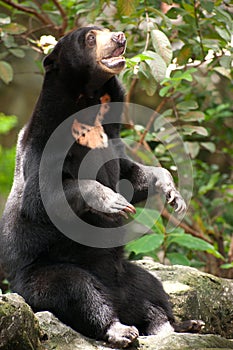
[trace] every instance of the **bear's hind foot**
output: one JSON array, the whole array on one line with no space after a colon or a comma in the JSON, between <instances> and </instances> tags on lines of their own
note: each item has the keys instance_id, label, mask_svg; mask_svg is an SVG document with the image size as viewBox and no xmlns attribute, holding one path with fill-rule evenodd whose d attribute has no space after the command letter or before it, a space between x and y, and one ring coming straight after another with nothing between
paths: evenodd
<instances>
[{"instance_id":1,"label":"bear's hind foot","mask_svg":"<svg viewBox=\"0 0 233 350\"><path fill-rule=\"evenodd\" d=\"M139 332L136 327L132 326L127 326L122 324L118 321L117 321L110 326L106 334L105 339L107 341L112 345L122 348L126 348L127 347L131 344L138 338L139 334Z\"/></svg>"},{"instance_id":2,"label":"bear's hind foot","mask_svg":"<svg viewBox=\"0 0 233 350\"><path fill-rule=\"evenodd\" d=\"M205 325L205 323L201 320L188 320L182 322L173 324L173 325L175 332L182 333L197 333L201 332L201 331Z\"/></svg>"}]
</instances>

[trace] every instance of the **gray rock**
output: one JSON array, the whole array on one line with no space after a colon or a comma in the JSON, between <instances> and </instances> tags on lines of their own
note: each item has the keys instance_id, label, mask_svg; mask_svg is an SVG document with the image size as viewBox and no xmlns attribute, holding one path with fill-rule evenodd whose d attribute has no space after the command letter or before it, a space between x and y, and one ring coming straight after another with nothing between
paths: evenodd
<instances>
[{"instance_id":1,"label":"gray rock","mask_svg":"<svg viewBox=\"0 0 233 350\"><path fill-rule=\"evenodd\" d=\"M0 295L0 350L40 350L41 348L39 338L40 334L39 325L29 305L26 304L23 298L18 295L14 293L10 293L12 294Z\"/></svg>"},{"instance_id":2,"label":"gray rock","mask_svg":"<svg viewBox=\"0 0 233 350\"><path fill-rule=\"evenodd\" d=\"M226 349L233 349L233 341L214 335L181 334L173 333L162 336L139 337L138 343L135 347L131 347L130 349L147 350L185 350ZM47 335L48 340L43 343L47 350L107 350L114 349L107 346L107 344L99 341L99 342L87 338L74 331L69 327L63 324L49 312L37 312L36 316L45 335Z\"/></svg>"},{"instance_id":3,"label":"gray rock","mask_svg":"<svg viewBox=\"0 0 233 350\"><path fill-rule=\"evenodd\" d=\"M216 277L193 268L182 266L166 266L153 262L148 259L137 262L140 266L142 266L151 272L161 280L166 291L170 295L170 299L173 306L174 315L178 321L182 321L190 319L202 319L205 323L204 333L208 333L217 334L227 338L233 338L233 281Z\"/></svg>"},{"instance_id":4,"label":"gray rock","mask_svg":"<svg viewBox=\"0 0 233 350\"><path fill-rule=\"evenodd\" d=\"M37 312L35 315L38 320L43 333L42 338L46 340L44 340L44 344L46 344L46 349L50 350L54 349L59 350L92 350L96 349L101 350L107 350L106 347L102 346L100 342L87 338L80 334L76 332L71 328L60 322L52 313L46 311L44 312Z\"/></svg>"}]
</instances>

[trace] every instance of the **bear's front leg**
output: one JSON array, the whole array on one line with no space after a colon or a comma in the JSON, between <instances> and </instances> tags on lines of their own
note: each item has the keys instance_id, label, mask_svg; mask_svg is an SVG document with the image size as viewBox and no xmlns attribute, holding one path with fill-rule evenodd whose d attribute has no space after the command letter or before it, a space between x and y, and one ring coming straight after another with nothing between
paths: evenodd
<instances>
[{"instance_id":1,"label":"bear's front leg","mask_svg":"<svg viewBox=\"0 0 233 350\"><path fill-rule=\"evenodd\" d=\"M133 204L141 201L146 199L150 195L160 192L164 194L168 203L175 208L175 211L180 214L186 210L186 205L184 200L179 192L176 188L172 177L169 171L161 167L144 166L131 160L126 158L121 158L121 178L125 178L130 181L134 189L134 195L132 201Z\"/></svg>"},{"instance_id":2,"label":"bear's front leg","mask_svg":"<svg viewBox=\"0 0 233 350\"><path fill-rule=\"evenodd\" d=\"M122 195L103 185L97 181L93 180L68 180L64 182L64 189L67 200L77 215L79 215L86 211L91 211L97 213L101 213L107 215L118 214L122 216L127 217L127 213L132 213L133 215L136 211L133 205L128 202Z\"/></svg>"}]
</instances>

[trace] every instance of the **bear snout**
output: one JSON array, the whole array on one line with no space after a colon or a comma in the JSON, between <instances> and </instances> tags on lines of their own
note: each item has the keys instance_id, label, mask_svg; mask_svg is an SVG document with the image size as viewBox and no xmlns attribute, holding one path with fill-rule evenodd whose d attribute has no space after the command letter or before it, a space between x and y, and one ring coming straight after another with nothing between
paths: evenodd
<instances>
[{"instance_id":1,"label":"bear snout","mask_svg":"<svg viewBox=\"0 0 233 350\"><path fill-rule=\"evenodd\" d=\"M124 46L126 42L126 40L125 36L123 32L115 32L114 34L113 32L112 39L112 40L121 46Z\"/></svg>"}]
</instances>

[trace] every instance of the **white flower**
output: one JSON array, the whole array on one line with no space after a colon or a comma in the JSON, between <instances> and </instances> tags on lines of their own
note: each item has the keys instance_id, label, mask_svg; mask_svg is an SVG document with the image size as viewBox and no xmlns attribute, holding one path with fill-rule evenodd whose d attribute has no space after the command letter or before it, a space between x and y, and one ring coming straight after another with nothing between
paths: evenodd
<instances>
[{"instance_id":1,"label":"white flower","mask_svg":"<svg viewBox=\"0 0 233 350\"><path fill-rule=\"evenodd\" d=\"M47 54L53 49L57 42L57 40L51 35L45 35L41 36L39 41L38 42L38 46L41 47L44 53Z\"/></svg>"}]
</instances>

